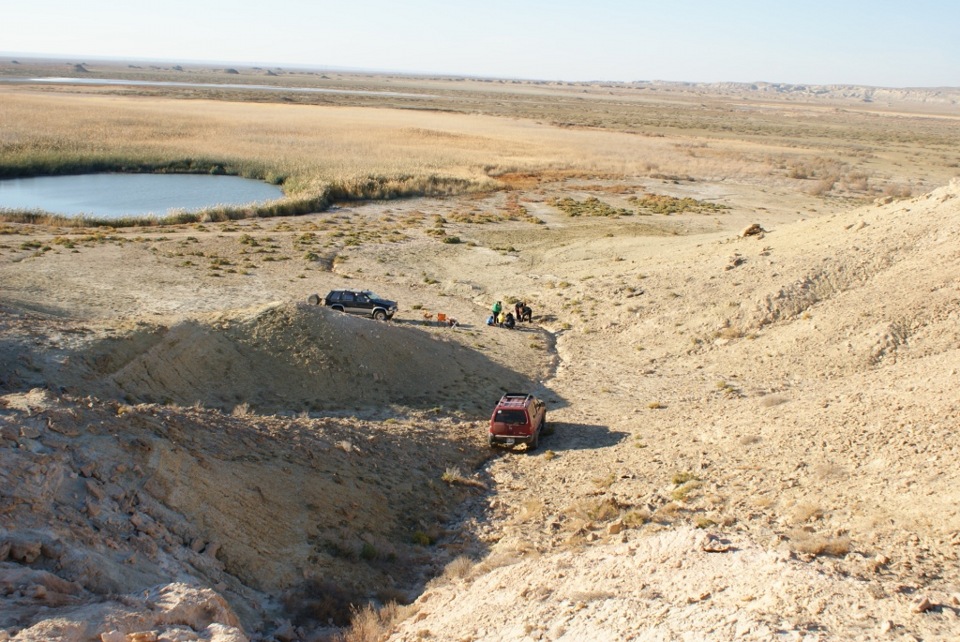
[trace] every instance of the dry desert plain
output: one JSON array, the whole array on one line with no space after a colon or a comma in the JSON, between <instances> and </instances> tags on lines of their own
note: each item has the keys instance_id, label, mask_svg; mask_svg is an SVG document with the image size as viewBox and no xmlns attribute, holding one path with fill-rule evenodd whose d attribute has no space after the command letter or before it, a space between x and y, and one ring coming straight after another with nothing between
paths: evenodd
<instances>
[{"instance_id":1,"label":"dry desert plain","mask_svg":"<svg viewBox=\"0 0 960 642\"><path fill-rule=\"evenodd\" d=\"M212 69L17 61L0 65L0 76L189 80L191 86L0 83L0 165L5 175L209 165L281 183L299 216L223 210L172 221L75 222L33 213L6 213L0 225L0 640L745 640L956 639L960 634L960 412L956 384L960 360L960 91L770 85L580 84L366 75L265 69ZM551 430L536 451L487 448L486 416L501 392L517 389L545 398ZM392 323L347 317L306 301L335 287L370 288L401 303ZM512 331L483 325L491 303L518 299L534 307L534 321ZM213 86L222 83L323 88L328 92L248 90ZM435 323L437 312L458 319L456 328Z\"/></svg>"}]
</instances>

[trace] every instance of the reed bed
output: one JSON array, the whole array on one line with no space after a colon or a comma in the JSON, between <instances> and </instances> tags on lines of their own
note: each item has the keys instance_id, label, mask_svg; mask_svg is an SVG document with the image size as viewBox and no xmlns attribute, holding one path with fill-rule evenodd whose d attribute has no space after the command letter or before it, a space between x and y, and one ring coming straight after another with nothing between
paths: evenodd
<instances>
[{"instance_id":1,"label":"reed bed","mask_svg":"<svg viewBox=\"0 0 960 642\"><path fill-rule=\"evenodd\" d=\"M0 178L111 171L221 173L263 180L282 187L286 198L257 208L220 208L168 217L170 222L216 221L257 216L287 216L324 210L333 202L425 196L443 196L515 187L517 177L528 177L533 185L575 177L621 182L649 179L697 181L779 182L807 194L824 197L839 193L867 198L892 190L904 193L932 176L930 159L918 152L936 136L928 122L921 131L888 131L884 140L877 139L876 127L853 123L845 130L835 124L808 131L812 117L785 124L728 111L725 122L714 105L697 122L692 107L642 106L525 95L515 106L518 116L550 112L543 120L407 109L328 106L114 95L91 92L36 91L0 86ZM497 111L495 95L477 97L478 111ZM41 220L37 212L6 212L5 220ZM837 160L829 172L821 168L826 147ZM941 164L949 167L954 157L939 152ZM589 120L602 105L606 118ZM944 132L937 147L953 139ZM633 117L633 130L623 125ZM891 139L902 146L892 151ZM102 224L89 218L83 224Z\"/></svg>"}]
</instances>

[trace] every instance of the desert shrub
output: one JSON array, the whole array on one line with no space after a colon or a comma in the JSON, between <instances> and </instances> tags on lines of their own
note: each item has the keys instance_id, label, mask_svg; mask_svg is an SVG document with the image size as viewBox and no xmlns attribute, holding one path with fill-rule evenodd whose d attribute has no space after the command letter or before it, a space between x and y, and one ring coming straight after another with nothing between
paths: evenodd
<instances>
[{"instance_id":1,"label":"desert shrub","mask_svg":"<svg viewBox=\"0 0 960 642\"><path fill-rule=\"evenodd\" d=\"M709 528L716 525L716 522L713 520L703 516L697 516L694 521L695 527L699 529L704 529Z\"/></svg>"},{"instance_id":2,"label":"desert shrub","mask_svg":"<svg viewBox=\"0 0 960 642\"><path fill-rule=\"evenodd\" d=\"M591 591L578 591L571 594L568 599L573 602L577 603L578 602L587 603L595 601L601 601L619 597L616 593L610 591L596 590Z\"/></svg>"},{"instance_id":3,"label":"desert shrub","mask_svg":"<svg viewBox=\"0 0 960 642\"><path fill-rule=\"evenodd\" d=\"M823 196L829 193L834 187L836 183L836 179L833 177L828 177L817 181L812 187L807 190L810 195L817 196Z\"/></svg>"},{"instance_id":4,"label":"desert shrub","mask_svg":"<svg viewBox=\"0 0 960 642\"><path fill-rule=\"evenodd\" d=\"M622 519L625 526L630 527L638 527L649 521L651 515L649 510L645 509L630 509L623 514Z\"/></svg>"},{"instance_id":5,"label":"desert shrub","mask_svg":"<svg viewBox=\"0 0 960 642\"><path fill-rule=\"evenodd\" d=\"M232 416L240 417L247 416L251 413L251 407L246 401L235 406L231 412Z\"/></svg>"},{"instance_id":6,"label":"desert shrub","mask_svg":"<svg viewBox=\"0 0 960 642\"><path fill-rule=\"evenodd\" d=\"M448 467L440 478L445 482L451 485L457 484L481 488L486 488L486 485L480 480L468 477L463 474L458 467Z\"/></svg>"},{"instance_id":7,"label":"desert shrub","mask_svg":"<svg viewBox=\"0 0 960 642\"><path fill-rule=\"evenodd\" d=\"M797 553L817 556L826 555L830 556L841 557L849 553L851 549L851 541L847 536L833 537L809 532L805 530L799 530L790 534L789 548Z\"/></svg>"},{"instance_id":8,"label":"desert shrub","mask_svg":"<svg viewBox=\"0 0 960 642\"><path fill-rule=\"evenodd\" d=\"M434 539L429 536L428 534L423 531L418 530L413 533L411 537L411 541L415 544L422 546L428 546L434 544Z\"/></svg>"},{"instance_id":9,"label":"desert shrub","mask_svg":"<svg viewBox=\"0 0 960 642\"><path fill-rule=\"evenodd\" d=\"M336 638L337 642L379 642L385 638L392 628L412 614L416 609L411 606L402 606L394 602L390 602L378 610L369 604L362 607L352 607L351 612L350 626Z\"/></svg>"},{"instance_id":10,"label":"desert shrub","mask_svg":"<svg viewBox=\"0 0 960 642\"><path fill-rule=\"evenodd\" d=\"M685 472L680 472L676 473L672 476L671 481L674 485L681 485L691 481L700 481L698 477L692 472L687 471Z\"/></svg>"},{"instance_id":11,"label":"desert shrub","mask_svg":"<svg viewBox=\"0 0 960 642\"><path fill-rule=\"evenodd\" d=\"M620 506L616 500L612 498L605 498L601 499L584 499L576 503L568 509L569 514L573 517L591 521L601 522L610 520L619 516L620 512Z\"/></svg>"},{"instance_id":12,"label":"desert shrub","mask_svg":"<svg viewBox=\"0 0 960 642\"><path fill-rule=\"evenodd\" d=\"M912 189L907 185L887 184L882 191L885 196L891 196L895 198L909 198L912 194Z\"/></svg>"},{"instance_id":13,"label":"desert shrub","mask_svg":"<svg viewBox=\"0 0 960 642\"><path fill-rule=\"evenodd\" d=\"M817 504L810 502L801 502L794 507L789 518L794 524L799 524L819 519L825 515L823 511Z\"/></svg>"},{"instance_id":14,"label":"desert shrub","mask_svg":"<svg viewBox=\"0 0 960 642\"><path fill-rule=\"evenodd\" d=\"M616 208L594 197L590 197L583 201L578 201L569 197L549 199L548 203L564 212L571 217L586 216L603 216L607 217L630 216L633 212L625 208Z\"/></svg>"},{"instance_id":15,"label":"desert shrub","mask_svg":"<svg viewBox=\"0 0 960 642\"><path fill-rule=\"evenodd\" d=\"M443 576L449 579L463 579L469 576L475 565L473 561L468 556L460 555L445 566Z\"/></svg>"},{"instance_id":16,"label":"desert shrub","mask_svg":"<svg viewBox=\"0 0 960 642\"><path fill-rule=\"evenodd\" d=\"M699 488L702 484L699 480L693 479L680 485L671 492L671 499L678 502L687 500L693 491Z\"/></svg>"},{"instance_id":17,"label":"desert shrub","mask_svg":"<svg viewBox=\"0 0 960 642\"><path fill-rule=\"evenodd\" d=\"M378 552L375 546L369 542L364 541L361 547L360 554L360 558L364 560L369 561L375 560L378 556Z\"/></svg>"},{"instance_id":18,"label":"desert shrub","mask_svg":"<svg viewBox=\"0 0 960 642\"><path fill-rule=\"evenodd\" d=\"M855 172L849 172L843 179L844 184L847 189L855 191L861 191L865 192L869 190L869 178L867 174L863 172L853 171Z\"/></svg>"},{"instance_id":19,"label":"desert shrub","mask_svg":"<svg viewBox=\"0 0 960 642\"><path fill-rule=\"evenodd\" d=\"M695 199L688 197L679 198L667 195L651 194L645 194L639 197L631 197L627 200L636 205L642 213L654 213L667 215L685 213L701 213L716 212L731 208L729 206Z\"/></svg>"},{"instance_id":20,"label":"desert shrub","mask_svg":"<svg viewBox=\"0 0 960 642\"><path fill-rule=\"evenodd\" d=\"M363 596L335 584L314 579L310 579L294 589L287 592L283 597L283 604L295 624L306 626L313 624L325 625L331 621L338 626L347 626L351 622L353 610L365 602Z\"/></svg>"}]
</instances>

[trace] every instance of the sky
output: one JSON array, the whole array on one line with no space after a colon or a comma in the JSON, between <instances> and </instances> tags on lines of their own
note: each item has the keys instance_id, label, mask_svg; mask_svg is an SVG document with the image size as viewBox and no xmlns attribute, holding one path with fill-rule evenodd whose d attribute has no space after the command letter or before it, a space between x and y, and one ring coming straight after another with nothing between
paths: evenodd
<instances>
[{"instance_id":1,"label":"sky","mask_svg":"<svg viewBox=\"0 0 960 642\"><path fill-rule=\"evenodd\" d=\"M795 84L849 84L885 87L960 87L960 0L595 0L575 2L571 0L257 0L2 0L0 11L0 52L4 57L55 56L76 61L101 58L246 64L565 81L616 81L661 80L699 82L775 82Z\"/></svg>"}]
</instances>

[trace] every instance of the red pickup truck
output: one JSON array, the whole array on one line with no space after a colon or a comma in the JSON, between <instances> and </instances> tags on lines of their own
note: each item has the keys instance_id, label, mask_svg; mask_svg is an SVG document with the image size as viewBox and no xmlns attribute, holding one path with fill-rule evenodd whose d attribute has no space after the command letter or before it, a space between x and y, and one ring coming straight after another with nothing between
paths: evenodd
<instances>
[{"instance_id":1,"label":"red pickup truck","mask_svg":"<svg viewBox=\"0 0 960 642\"><path fill-rule=\"evenodd\" d=\"M531 394L521 393L507 393L502 396L491 415L488 440L491 447L499 444L511 446L520 443L525 443L528 450L536 449L546 425L546 407L544 402Z\"/></svg>"}]
</instances>

